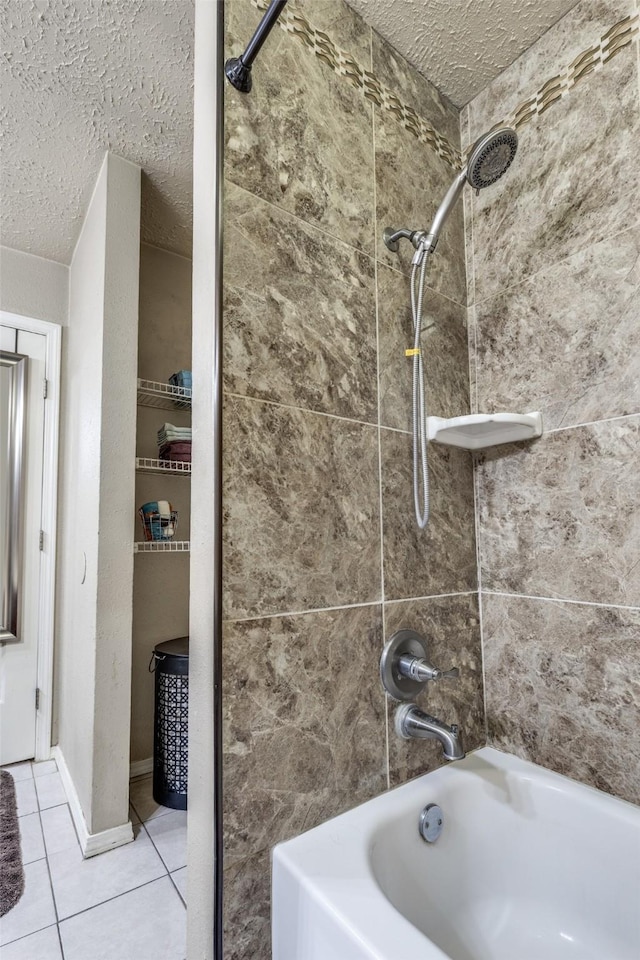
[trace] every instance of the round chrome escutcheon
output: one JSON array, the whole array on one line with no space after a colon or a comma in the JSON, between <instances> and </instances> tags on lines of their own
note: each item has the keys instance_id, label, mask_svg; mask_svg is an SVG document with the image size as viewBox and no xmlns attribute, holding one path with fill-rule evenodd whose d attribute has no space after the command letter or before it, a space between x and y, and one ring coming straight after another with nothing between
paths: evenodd
<instances>
[{"instance_id":1,"label":"round chrome escutcheon","mask_svg":"<svg viewBox=\"0 0 640 960\"><path fill-rule=\"evenodd\" d=\"M444 815L442 810L436 803L430 803L424 807L420 815L419 822L419 831L422 838L425 842L432 843L436 841L440 836L442 832Z\"/></svg>"}]
</instances>

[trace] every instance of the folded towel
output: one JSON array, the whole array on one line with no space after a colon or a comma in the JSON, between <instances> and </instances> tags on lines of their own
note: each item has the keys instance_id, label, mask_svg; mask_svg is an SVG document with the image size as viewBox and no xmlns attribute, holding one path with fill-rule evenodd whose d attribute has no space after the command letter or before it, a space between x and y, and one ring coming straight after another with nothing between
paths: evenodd
<instances>
[{"instance_id":1,"label":"folded towel","mask_svg":"<svg viewBox=\"0 0 640 960\"><path fill-rule=\"evenodd\" d=\"M174 425L170 423L165 423L159 428L158 432L175 433L191 433L191 427L179 427Z\"/></svg>"},{"instance_id":2,"label":"folded towel","mask_svg":"<svg viewBox=\"0 0 640 960\"><path fill-rule=\"evenodd\" d=\"M159 457L161 461L177 462L182 463L191 463L191 452L185 452L183 453L172 451L165 452L161 451Z\"/></svg>"},{"instance_id":3,"label":"folded towel","mask_svg":"<svg viewBox=\"0 0 640 960\"><path fill-rule=\"evenodd\" d=\"M191 441L170 441L160 446L160 450L190 453L192 444Z\"/></svg>"},{"instance_id":4,"label":"folded towel","mask_svg":"<svg viewBox=\"0 0 640 960\"><path fill-rule=\"evenodd\" d=\"M173 440L190 441L192 437L192 431L190 427L177 427L166 422L157 432L158 444Z\"/></svg>"},{"instance_id":5,"label":"folded towel","mask_svg":"<svg viewBox=\"0 0 640 960\"><path fill-rule=\"evenodd\" d=\"M158 456L160 460L183 461L190 462L191 458L191 443L179 443L173 442L160 447Z\"/></svg>"}]
</instances>

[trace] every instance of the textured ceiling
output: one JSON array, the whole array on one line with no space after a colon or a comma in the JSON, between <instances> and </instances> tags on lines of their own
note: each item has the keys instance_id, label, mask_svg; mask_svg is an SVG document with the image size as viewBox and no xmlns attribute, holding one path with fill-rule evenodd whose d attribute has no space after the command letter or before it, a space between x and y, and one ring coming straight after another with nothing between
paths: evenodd
<instances>
[{"instance_id":1,"label":"textured ceiling","mask_svg":"<svg viewBox=\"0 0 640 960\"><path fill-rule=\"evenodd\" d=\"M69 264L104 152L108 149L143 167L142 239L189 257L191 250L192 107L194 0L1 0L2 62L0 117L4 133L0 150L2 204L0 238L5 245ZM574 0L350 0L349 4L459 106L467 102L575 4Z\"/></svg>"},{"instance_id":2,"label":"textured ceiling","mask_svg":"<svg viewBox=\"0 0 640 960\"><path fill-rule=\"evenodd\" d=\"M187 256L191 255L192 105L194 5L189 0L3 0L1 16L2 34L1 122L4 131L0 151L2 199L1 243L68 264L105 151L109 150L141 166L144 170L142 227L144 240Z\"/></svg>"},{"instance_id":3,"label":"textured ceiling","mask_svg":"<svg viewBox=\"0 0 640 960\"><path fill-rule=\"evenodd\" d=\"M530 46L554 23L576 5L577 0L346 0L352 7L399 52L459 107L465 105L505 68Z\"/></svg>"}]
</instances>

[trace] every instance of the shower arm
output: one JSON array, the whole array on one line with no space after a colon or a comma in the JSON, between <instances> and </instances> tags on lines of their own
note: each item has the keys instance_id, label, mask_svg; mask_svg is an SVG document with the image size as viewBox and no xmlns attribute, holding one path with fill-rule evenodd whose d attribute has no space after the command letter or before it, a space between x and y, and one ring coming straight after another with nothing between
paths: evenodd
<instances>
[{"instance_id":1,"label":"shower arm","mask_svg":"<svg viewBox=\"0 0 640 960\"><path fill-rule=\"evenodd\" d=\"M250 92L252 85L251 69L254 61L271 31L288 0L272 0L241 57L228 59L225 64L225 74L230 83L241 92L246 93Z\"/></svg>"}]
</instances>

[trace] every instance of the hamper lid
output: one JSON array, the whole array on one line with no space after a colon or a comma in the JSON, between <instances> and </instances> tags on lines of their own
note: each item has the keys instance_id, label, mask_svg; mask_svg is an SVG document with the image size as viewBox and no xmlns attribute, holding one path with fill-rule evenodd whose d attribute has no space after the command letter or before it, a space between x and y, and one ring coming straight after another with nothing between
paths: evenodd
<instances>
[{"instance_id":1,"label":"hamper lid","mask_svg":"<svg viewBox=\"0 0 640 960\"><path fill-rule=\"evenodd\" d=\"M180 658L188 658L189 654L189 637L185 636L162 642L154 647L156 655Z\"/></svg>"}]
</instances>

